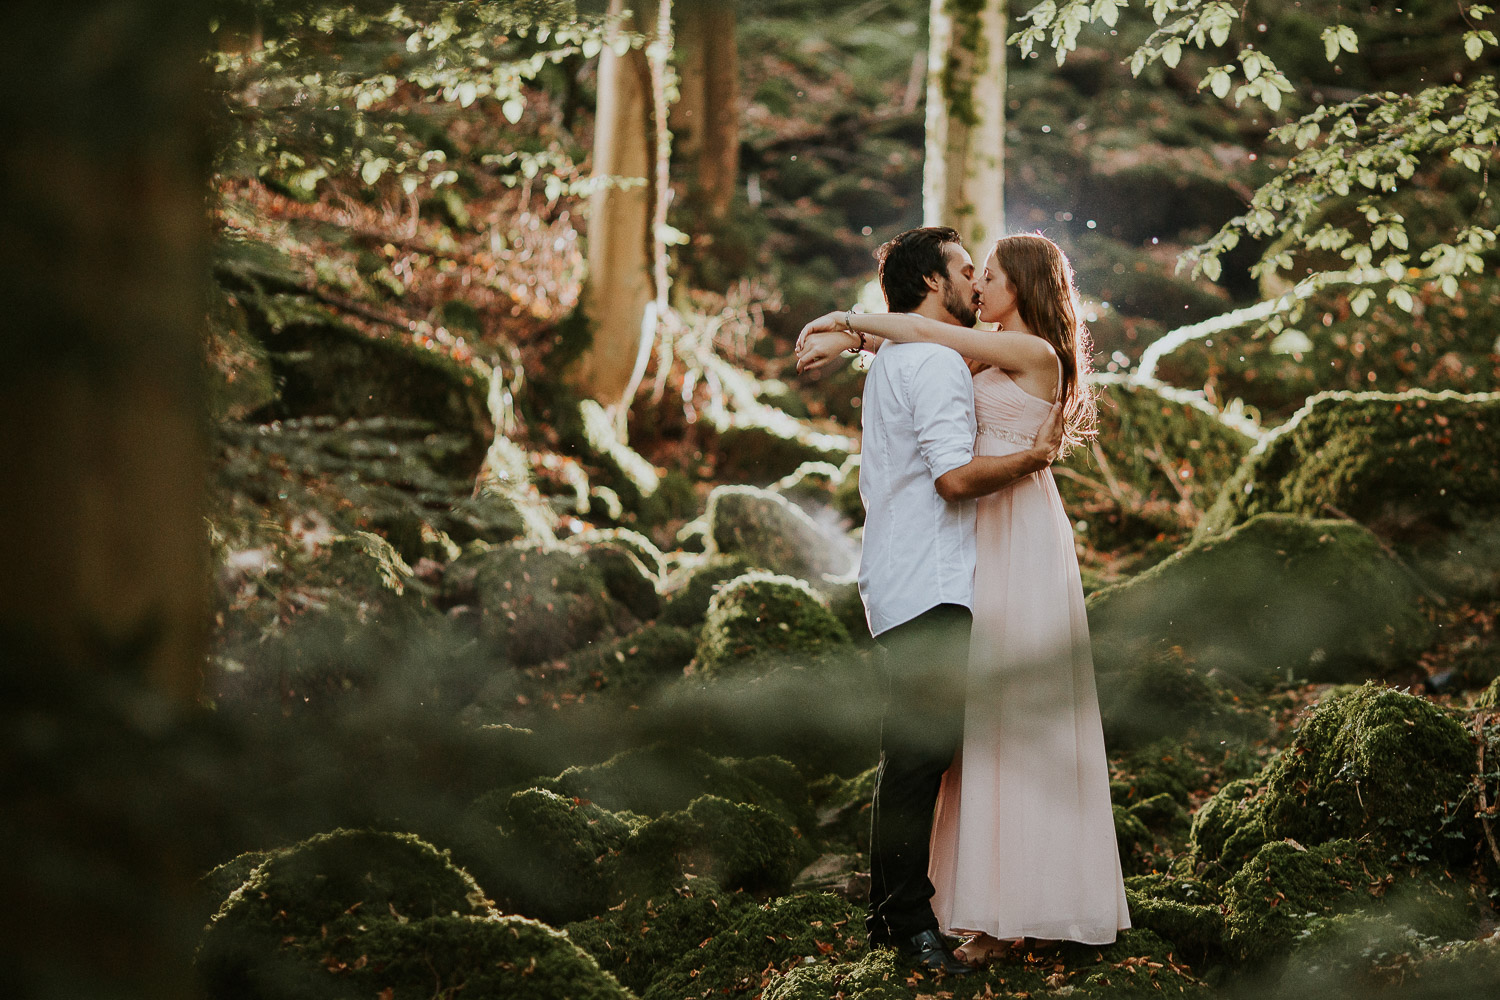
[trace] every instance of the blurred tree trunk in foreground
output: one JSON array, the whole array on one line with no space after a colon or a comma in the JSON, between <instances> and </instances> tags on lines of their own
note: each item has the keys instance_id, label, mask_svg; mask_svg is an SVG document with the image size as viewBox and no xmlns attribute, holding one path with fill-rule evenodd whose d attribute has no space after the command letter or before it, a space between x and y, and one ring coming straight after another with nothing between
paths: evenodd
<instances>
[{"instance_id":1,"label":"blurred tree trunk in foreground","mask_svg":"<svg viewBox=\"0 0 1500 1000\"><path fill-rule=\"evenodd\" d=\"M190 996L189 958L178 928L165 926L191 882L179 873L171 836L141 835L141 819L157 797L149 783L134 781L144 764L119 750L100 718L152 711L159 739L171 716L156 693L185 706L194 700L207 643L209 592L202 504L205 445L200 328L205 309L207 148L205 115L208 11L198 3L28 2L10 8L0 49L1 120L6 138L0 153L0 600L0 758L7 761L0 832L0 932L10 956L2 979L20 984L19 996Z\"/></svg>"},{"instance_id":2,"label":"blurred tree trunk in foreground","mask_svg":"<svg viewBox=\"0 0 1500 1000\"><path fill-rule=\"evenodd\" d=\"M680 95L672 110L673 143L679 160L687 165L692 191L715 219L723 219L732 203L739 168L738 66L735 3L731 0L684 0L676 5L681 10L676 34L681 70Z\"/></svg>"},{"instance_id":3,"label":"blurred tree trunk in foreground","mask_svg":"<svg viewBox=\"0 0 1500 1000\"><path fill-rule=\"evenodd\" d=\"M648 43L619 55L607 44L600 54L593 177L617 179L596 190L591 199L588 233L588 275L583 294L585 312L594 340L571 374L577 388L610 409L624 410L633 395L654 334L658 258L664 253L655 224L658 194L654 73L646 48L657 32L658 10L653 0L645 0L619 28L646 36ZM618 17L624 8L624 0L610 0L609 16Z\"/></svg>"},{"instance_id":4,"label":"blurred tree trunk in foreground","mask_svg":"<svg viewBox=\"0 0 1500 1000\"><path fill-rule=\"evenodd\" d=\"M1006 75L1005 71L1006 7L1001 0L932 0L930 23L923 205L924 225L947 225L957 229L976 260L1004 233L1004 155Z\"/></svg>"}]
</instances>

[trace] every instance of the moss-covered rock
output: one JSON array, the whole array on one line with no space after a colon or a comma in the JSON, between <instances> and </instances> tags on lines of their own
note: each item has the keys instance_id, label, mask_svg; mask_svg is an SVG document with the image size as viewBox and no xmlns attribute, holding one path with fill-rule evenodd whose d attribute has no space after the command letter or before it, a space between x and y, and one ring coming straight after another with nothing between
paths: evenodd
<instances>
[{"instance_id":1,"label":"moss-covered rock","mask_svg":"<svg viewBox=\"0 0 1500 1000\"><path fill-rule=\"evenodd\" d=\"M675 883L683 874L710 878L727 888L774 895L786 892L798 871L811 859L810 846L780 815L755 804L732 802L714 795L700 796L684 809L664 814L642 825L623 848L620 864L622 884L630 891L650 890Z\"/></svg>"},{"instance_id":2,"label":"moss-covered rock","mask_svg":"<svg viewBox=\"0 0 1500 1000\"><path fill-rule=\"evenodd\" d=\"M1151 851L1154 842L1154 838L1143 822L1126 809L1118 805L1112 805L1113 819L1118 850L1123 871L1134 873L1141 872L1145 866L1145 858Z\"/></svg>"},{"instance_id":3,"label":"moss-covered rock","mask_svg":"<svg viewBox=\"0 0 1500 1000\"><path fill-rule=\"evenodd\" d=\"M639 532L624 528L586 530L568 539L574 546L585 547L608 545L626 549L637 559L656 583L660 584L666 572L666 557L652 541Z\"/></svg>"},{"instance_id":4,"label":"moss-covered rock","mask_svg":"<svg viewBox=\"0 0 1500 1000\"><path fill-rule=\"evenodd\" d=\"M501 546L470 547L448 569L444 578L444 599L451 604L477 605L481 612L481 632L499 656L517 664L531 664L560 657L591 642L611 639L632 629L639 621L611 595L604 573L578 551L567 547L513 543Z\"/></svg>"},{"instance_id":5,"label":"moss-covered rock","mask_svg":"<svg viewBox=\"0 0 1500 1000\"><path fill-rule=\"evenodd\" d=\"M617 856L638 825L638 817L618 814L577 797L565 797L547 789L529 788L506 795L491 794L479 799L472 812L495 825L500 837L488 848L484 871L494 893L504 901L507 909L558 924L600 912L617 900Z\"/></svg>"},{"instance_id":6,"label":"moss-covered rock","mask_svg":"<svg viewBox=\"0 0 1500 1000\"><path fill-rule=\"evenodd\" d=\"M846 901L823 893L796 893L760 905L742 894L727 894L709 878L689 880L673 889L628 901L618 912L568 926L570 936L646 1000L669 1000L712 993L751 996L759 992L767 974L800 966L810 956L843 958L864 950L862 912Z\"/></svg>"},{"instance_id":7,"label":"moss-covered rock","mask_svg":"<svg viewBox=\"0 0 1500 1000\"><path fill-rule=\"evenodd\" d=\"M1414 390L1400 394L1329 392L1315 396L1251 454L1220 495L1198 528L1198 538L1216 537L1257 514L1270 511L1292 513L1306 517L1347 516L1361 522L1410 559L1419 572L1443 588L1465 593L1493 593L1500 585L1500 533L1495 530L1500 513L1500 394L1465 395Z\"/></svg>"},{"instance_id":8,"label":"moss-covered rock","mask_svg":"<svg viewBox=\"0 0 1500 1000\"><path fill-rule=\"evenodd\" d=\"M1420 585L1366 528L1349 521L1311 520L1284 514L1262 514L1222 535L1202 539L1130 581L1091 594L1088 604L1096 658L1101 671L1119 670L1148 659L1164 647L1177 646L1203 667L1257 680L1286 674L1317 679L1349 679L1381 675L1427 647L1432 628L1419 607Z\"/></svg>"},{"instance_id":9,"label":"moss-covered rock","mask_svg":"<svg viewBox=\"0 0 1500 1000\"><path fill-rule=\"evenodd\" d=\"M644 699L665 684L680 678L696 652L698 637L695 631L657 622L645 626L613 642L593 644L568 656L566 662L573 677L573 688L585 691L599 690L608 695L634 700Z\"/></svg>"},{"instance_id":10,"label":"moss-covered rock","mask_svg":"<svg viewBox=\"0 0 1500 1000\"><path fill-rule=\"evenodd\" d=\"M1271 838L1264 821L1263 780L1244 778L1228 781L1194 813L1190 833L1190 844L1195 858L1201 861L1219 862L1224 870L1234 871Z\"/></svg>"},{"instance_id":11,"label":"moss-covered rock","mask_svg":"<svg viewBox=\"0 0 1500 1000\"><path fill-rule=\"evenodd\" d=\"M1152 931L1173 946L1176 956L1199 969L1223 962L1226 930L1224 914L1221 908L1219 894L1208 884L1189 878L1179 878L1163 874L1127 877L1125 885L1132 926Z\"/></svg>"},{"instance_id":12,"label":"moss-covered rock","mask_svg":"<svg viewBox=\"0 0 1500 1000\"><path fill-rule=\"evenodd\" d=\"M713 595L725 584L755 568L743 556L714 554L704 556L689 563L671 577L664 586L665 598L659 622L687 628L698 628L703 622Z\"/></svg>"},{"instance_id":13,"label":"moss-covered rock","mask_svg":"<svg viewBox=\"0 0 1500 1000\"><path fill-rule=\"evenodd\" d=\"M740 759L712 757L703 751L666 743L624 751L601 764L573 767L539 784L566 797L586 799L606 809L631 812L651 817L686 808L692 801L709 794L732 802L758 805L782 817L789 824L808 832L815 821L806 781L788 762L772 757Z\"/></svg>"},{"instance_id":14,"label":"moss-covered rock","mask_svg":"<svg viewBox=\"0 0 1500 1000\"><path fill-rule=\"evenodd\" d=\"M869 849L871 814L876 776L879 767L871 767L860 774L847 778L830 775L821 780L813 790L817 809L819 828L823 836L829 843L851 847L858 852L867 853Z\"/></svg>"},{"instance_id":15,"label":"moss-covered rock","mask_svg":"<svg viewBox=\"0 0 1500 1000\"><path fill-rule=\"evenodd\" d=\"M799 580L767 573L748 573L727 583L713 597L697 645L697 668L703 676L730 676L781 663L806 663L821 654L849 646L849 635L816 593Z\"/></svg>"},{"instance_id":16,"label":"moss-covered rock","mask_svg":"<svg viewBox=\"0 0 1500 1000\"><path fill-rule=\"evenodd\" d=\"M1393 689L1368 684L1325 699L1306 717L1288 748L1266 769L1264 821L1268 829L1309 844L1337 838L1358 839L1396 860L1414 864L1433 862L1461 865L1473 857L1472 837L1477 836L1469 797L1476 757L1463 727L1446 712L1426 699Z\"/></svg>"},{"instance_id":17,"label":"moss-covered rock","mask_svg":"<svg viewBox=\"0 0 1500 1000\"><path fill-rule=\"evenodd\" d=\"M1167 738L1187 743L1219 742L1225 735L1241 739L1265 735L1269 727L1268 716L1240 694L1200 671L1179 646L1156 651L1117 670L1097 676L1100 705L1107 745L1117 751L1130 750Z\"/></svg>"},{"instance_id":18,"label":"moss-covered rock","mask_svg":"<svg viewBox=\"0 0 1500 1000\"><path fill-rule=\"evenodd\" d=\"M582 544L575 540L569 542L569 548L578 552L599 571L609 595L629 610L638 620L645 621L655 619L662 608L658 591L659 578L656 572L643 563L632 548L620 543L611 541L599 541Z\"/></svg>"},{"instance_id":19,"label":"moss-covered rock","mask_svg":"<svg viewBox=\"0 0 1500 1000\"><path fill-rule=\"evenodd\" d=\"M706 516L714 546L718 552L741 555L754 566L819 584L826 575L836 576L850 572L857 559L857 550L837 528L822 529L799 508L772 492L743 486L717 487L710 496Z\"/></svg>"},{"instance_id":20,"label":"moss-covered rock","mask_svg":"<svg viewBox=\"0 0 1500 1000\"><path fill-rule=\"evenodd\" d=\"M837 466L848 457L851 442L847 439L819 433L788 417L773 423L739 422L721 431L714 449L720 457L714 474L720 481L768 485L788 476L805 463L824 462Z\"/></svg>"},{"instance_id":21,"label":"moss-covered rock","mask_svg":"<svg viewBox=\"0 0 1500 1000\"><path fill-rule=\"evenodd\" d=\"M807 661L851 644L849 634L810 586L794 578L758 572L747 574L728 583L713 596L699 642L697 658L699 672L709 677L734 675L782 663Z\"/></svg>"},{"instance_id":22,"label":"moss-covered rock","mask_svg":"<svg viewBox=\"0 0 1500 1000\"><path fill-rule=\"evenodd\" d=\"M472 878L432 846L411 835L373 831L338 830L311 838L292 848L272 853L227 897L207 928L197 962L211 995L276 997L275 984L303 983L321 973L325 928L337 927L349 934L363 918L396 922L447 916L494 918L498 915ZM328 989L304 988L282 995L333 996L332 983Z\"/></svg>"},{"instance_id":23,"label":"moss-covered rock","mask_svg":"<svg viewBox=\"0 0 1500 1000\"><path fill-rule=\"evenodd\" d=\"M1255 965L1290 952L1293 943L1317 918L1349 910L1370 899L1370 886L1384 873L1353 841L1335 840L1309 848L1287 840L1266 844L1224 886L1224 899L1229 911L1226 921L1228 948L1237 960Z\"/></svg>"}]
</instances>

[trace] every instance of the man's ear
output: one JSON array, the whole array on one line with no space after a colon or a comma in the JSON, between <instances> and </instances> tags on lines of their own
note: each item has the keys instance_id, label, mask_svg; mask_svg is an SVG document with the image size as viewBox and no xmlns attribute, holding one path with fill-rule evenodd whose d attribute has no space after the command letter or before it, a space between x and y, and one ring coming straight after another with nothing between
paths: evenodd
<instances>
[{"instance_id":1,"label":"man's ear","mask_svg":"<svg viewBox=\"0 0 1500 1000\"><path fill-rule=\"evenodd\" d=\"M942 289L939 277L932 274L924 275L923 279L927 285L930 292L938 292Z\"/></svg>"}]
</instances>

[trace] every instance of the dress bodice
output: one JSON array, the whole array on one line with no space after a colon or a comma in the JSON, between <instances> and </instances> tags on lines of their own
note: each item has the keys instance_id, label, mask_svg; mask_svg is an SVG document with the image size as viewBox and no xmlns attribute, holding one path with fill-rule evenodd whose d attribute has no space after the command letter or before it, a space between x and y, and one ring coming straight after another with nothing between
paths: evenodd
<instances>
[{"instance_id":1,"label":"dress bodice","mask_svg":"<svg viewBox=\"0 0 1500 1000\"><path fill-rule=\"evenodd\" d=\"M977 426L976 453L984 455L1000 455L1009 454L1031 446L1038 431L1050 413L1052 404L1025 391L1003 370L991 366L974 376L974 395Z\"/></svg>"}]
</instances>

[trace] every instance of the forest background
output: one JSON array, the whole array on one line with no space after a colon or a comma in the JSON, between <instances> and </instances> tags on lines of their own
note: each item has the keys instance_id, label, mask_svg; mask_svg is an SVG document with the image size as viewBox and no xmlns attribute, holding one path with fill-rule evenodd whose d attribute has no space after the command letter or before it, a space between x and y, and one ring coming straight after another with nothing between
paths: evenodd
<instances>
[{"instance_id":1,"label":"forest background","mask_svg":"<svg viewBox=\"0 0 1500 1000\"><path fill-rule=\"evenodd\" d=\"M14 996L849 996L1217 994L1468 996L1500 980L1493 909L1497 580L1497 284L1488 175L1495 142L1494 39L1477 4L999 4L991 2L663 3L643 9L537 0L513 4L97 3L22 5L5 45L3 296L0 660L3 664L5 973ZM879 701L848 566L857 545L858 370L808 385L794 378L790 343L801 323L830 308L873 307L871 249L922 221L953 222L978 249L1001 218L1060 242L1077 265L1104 403L1100 441L1058 466L1090 598L1120 840L1136 927L1110 948L1034 948L961 984L929 982L863 945L858 912Z\"/></svg>"}]
</instances>

